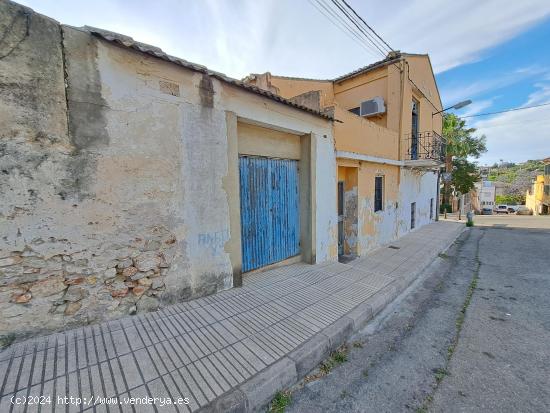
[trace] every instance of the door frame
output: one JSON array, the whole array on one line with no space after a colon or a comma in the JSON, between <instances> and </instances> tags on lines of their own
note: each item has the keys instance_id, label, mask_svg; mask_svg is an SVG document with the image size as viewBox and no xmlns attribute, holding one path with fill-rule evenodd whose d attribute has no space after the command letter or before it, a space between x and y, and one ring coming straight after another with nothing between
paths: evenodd
<instances>
[{"instance_id":1,"label":"door frame","mask_svg":"<svg viewBox=\"0 0 550 413\"><path fill-rule=\"evenodd\" d=\"M344 188L345 182L342 180L338 180L337 187L337 205L338 227L338 256L344 255L344 204L345 204L344 200L345 192Z\"/></svg>"}]
</instances>

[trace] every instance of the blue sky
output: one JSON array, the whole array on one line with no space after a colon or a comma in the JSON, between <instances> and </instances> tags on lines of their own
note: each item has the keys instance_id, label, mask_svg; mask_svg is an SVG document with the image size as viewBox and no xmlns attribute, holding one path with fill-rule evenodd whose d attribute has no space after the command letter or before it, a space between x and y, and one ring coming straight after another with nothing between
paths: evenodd
<instances>
[{"instance_id":1,"label":"blue sky","mask_svg":"<svg viewBox=\"0 0 550 413\"><path fill-rule=\"evenodd\" d=\"M472 104L456 113L465 116L545 103L550 102L550 19L546 19L529 28L517 36L484 52L478 61L458 66L437 75L437 80L445 104L449 105L467 98L474 100ZM492 116L467 118L469 126L478 127L479 133L487 135L489 152L480 160L484 162L497 162L501 159L515 161L546 157L550 156L550 106ZM530 142L539 152L532 151L529 147Z\"/></svg>"},{"instance_id":2,"label":"blue sky","mask_svg":"<svg viewBox=\"0 0 550 413\"><path fill-rule=\"evenodd\" d=\"M137 40L158 46L170 54L204 65L237 78L241 78L252 72L270 71L275 74L316 78L333 78L380 59L380 55L361 45L319 12L319 3L330 5L330 0L158 0L154 2L146 0L19 0L24 4L63 23L77 26L90 25L126 34ZM457 113L464 116L550 101L550 0L505 1L501 0L384 0L347 0L382 36L393 48L412 53L429 53L432 61L444 103L450 105L464 99L473 99L473 104ZM468 123L487 136L489 152L480 159L480 163L492 163L501 159L517 162L550 156L550 106L486 117L468 118Z\"/></svg>"}]
</instances>

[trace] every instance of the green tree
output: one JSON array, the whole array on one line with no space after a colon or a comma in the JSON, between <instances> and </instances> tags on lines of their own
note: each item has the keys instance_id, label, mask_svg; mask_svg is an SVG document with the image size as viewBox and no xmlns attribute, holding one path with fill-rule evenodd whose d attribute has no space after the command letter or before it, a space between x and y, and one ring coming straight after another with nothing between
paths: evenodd
<instances>
[{"instance_id":1,"label":"green tree","mask_svg":"<svg viewBox=\"0 0 550 413\"><path fill-rule=\"evenodd\" d=\"M497 195L496 198L496 203L498 204L517 205L521 205L525 204L525 195Z\"/></svg>"},{"instance_id":2,"label":"green tree","mask_svg":"<svg viewBox=\"0 0 550 413\"><path fill-rule=\"evenodd\" d=\"M470 162L465 158L455 158L452 162L453 167L452 174L452 179L451 183L454 189L462 194L466 194L472 189L474 188L474 184L480 179L477 166L475 163Z\"/></svg>"},{"instance_id":3,"label":"green tree","mask_svg":"<svg viewBox=\"0 0 550 413\"><path fill-rule=\"evenodd\" d=\"M478 158L487 151L486 144L486 139L484 135L478 137L474 135L476 128L466 128L466 121L453 114L445 114L443 118L443 136L446 141L447 145L445 168L446 172L451 172L459 178L453 178L451 182L445 182L443 192L443 204L450 204L450 198L453 187L462 193L466 193L473 188L473 183L479 179L476 166L467 160L467 158ZM469 186L470 178L466 178L467 173L474 173L472 179L476 179ZM461 190L455 185L459 185L463 189L469 187L466 191Z\"/></svg>"}]
</instances>

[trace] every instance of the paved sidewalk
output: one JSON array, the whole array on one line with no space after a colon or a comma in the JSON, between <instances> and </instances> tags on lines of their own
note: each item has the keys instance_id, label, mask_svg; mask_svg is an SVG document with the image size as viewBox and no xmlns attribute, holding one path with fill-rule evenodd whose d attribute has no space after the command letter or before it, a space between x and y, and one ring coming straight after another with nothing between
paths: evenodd
<instances>
[{"instance_id":1,"label":"paved sidewalk","mask_svg":"<svg viewBox=\"0 0 550 413\"><path fill-rule=\"evenodd\" d=\"M193 411L197 410L232 411L254 410L268 402L276 391L290 385L314 367L333 349L340 345L352 331L366 322L410 283L465 228L462 224L439 222L421 228L393 243L392 248L384 247L347 264L331 263L316 265L297 264L254 274L244 278L244 286L207 297L171 306L156 312L72 330L16 344L0 353L0 412L22 411L113 411ZM12 397L42 396L42 405L11 404ZM148 396L161 398L153 404L124 404L129 397L143 398ZM189 405L160 405L167 398L176 399L189 398ZM106 404L90 398L118 398L123 404ZM83 404L59 403L64 396L82 399Z\"/></svg>"}]
</instances>

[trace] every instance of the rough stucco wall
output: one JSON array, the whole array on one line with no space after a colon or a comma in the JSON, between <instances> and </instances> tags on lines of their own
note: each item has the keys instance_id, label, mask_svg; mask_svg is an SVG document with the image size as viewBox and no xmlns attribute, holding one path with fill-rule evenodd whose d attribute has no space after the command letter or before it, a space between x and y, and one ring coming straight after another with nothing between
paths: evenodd
<instances>
[{"instance_id":1,"label":"rough stucco wall","mask_svg":"<svg viewBox=\"0 0 550 413\"><path fill-rule=\"evenodd\" d=\"M295 103L312 109L317 111L321 111L321 91L309 91L311 92L306 92L296 96L289 98L289 100Z\"/></svg>"},{"instance_id":2,"label":"rough stucco wall","mask_svg":"<svg viewBox=\"0 0 550 413\"><path fill-rule=\"evenodd\" d=\"M359 233L357 241L357 250L359 255L363 255L374 249L397 239L410 231L410 203L416 202L416 229L434 221L430 217L430 199L434 198L434 219L436 212L436 201L437 175L430 171L421 173L398 167L365 162L362 162L359 171L358 199ZM374 179L376 175L384 175L384 207L382 211L374 212Z\"/></svg>"},{"instance_id":3,"label":"rough stucco wall","mask_svg":"<svg viewBox=\"0 0 550 413\"><path fill-rule=\"evenodd\" d=\"M338 171L338 180L344 182L343 205L343 224L344 240L343 251L345 255L356 255L358 251L358 211L359 207L358 188L358 178L359 164L349 167L343 166L339 166Z\"/></svg>"},{"instance_id":4,"label":"rough stucco wall","mask_svg":"<svg viewBox=\"0 0 550 413\"><path fill-rule=\"evenodd\" d=\"M359 225L360 231L359 235L358 250L359 255L363 255L371 250L396 239L397 235L396 225L397 225L399 194L398 187L399 183L398 179L399 167L363 162L359 171ZM384 179L383 210L374 212L375 176L382 175Z\"/></svg>"},{"instance_id":5,"label":"rough stucco wall","mask_svg":"<svg viewBox=\"0 0 550 413\"><path fill-rule=\"evenodd\" d=\"M383 98L386 107L386 114L388 111L388 69L386 65L384 67L359 75L335 84L334 88L335 92L335 100L340 106L346 110L359 107L361 102L378 96ZM387 114L377 117L369 117L370 121L382 127L388 127Z\"/></svg>"},{"instance_id":6,"label":"rough stucco wall","mask_svg":"<svg viewBox=\"0 0 550 413\"><path fill-rule=\"evenodd\" d=\"M443 109L441 105L438 89L432 70L429 57L424 55L416 56L410 55L405 57L410 71L410 77L413 81L421 90L424 94L436 107L434 108L431 104L428 110L430 115L433 112ZM438 117L434 117L434 130L439 133L441 129L441 116Z\"/></svg>"},{"instance_id":7,"label":"rough stucco wall","mask_svg":"<svg viewBox=\"0 0 550 413\"><path fill-rule=\"evenodd\" d=\"M295 78L288 78L275 76L271 76L270 83L278 89L278 94L286 98L292 98L305 93L313 91L319 92L319 104L321 108L333 105L334 101L333 81L312 80Z\"/></svg>"},{"instance_id":8,"label":"rough stucco wall","mask_svg":"<svg viewBox=\"0 0 550 413\"><path fill-rule=\"evenodd\" d=\"M11 126L2 135L2 169L7 177L1 184L2 195L10 200L2 206L2 237L0 262L2 319L0 333L32 334L153 309L164 303L207 294L232 286L231 267L223 247L229 235L226 194L222 189L222 179L227 173L225 111L199 104L215 94L213 85L196 76L190 74L196 106L160 93L159 78L142 67L132 65L141 59L118 54L122 49L106 47L85 33L64 27L63 48L60 27L54 22L32 13L31 37L23 43L27 49L18 51L16 62L2 61L6 71L19 81L9 90L3 89L0 97L13 114L4 124ZM44 53L39 72L34 70L38 48ZM65 104L64 68L67 76L68 113L60 106ZM33 88L42 76L48 77L41 88ZM15 95L26 99L22 104L9 100ZM63 69L63 53L67 64Z\"/></svg>"},{"instance_id":9,"label":"rough stucco wall","mask_svg":"<svg viewBox=\"0 0 550 413\"><path fill-rule=\"evenodd\" d=\"M410 219L411 215L410 204L416 202L416 229L433 221L437 212L437 174L431 171L426 171L422 173L408 169L402 168L401 173L400 210L400 214L398 224L398 236L400 237L410 231ZM434 218L430 220L430 199L434 198Z\"/></svg>"},{"instance_id":10,"label":"rough stucco wall","mask_svg":"<svg viewBox=\"0 0 550 413\"><path fill-rule=\"evenodd\" d=\"M50 230L58 220L74 213L72 205L62 199L63 189L74 181L72 171L74 147L67 136L67 121L60 28L56 22L13 3L0 2L0 33L9 33L1 46L0 54L6 55L0 62L0 175L0 235L0 335L13 330L25 330L50 327L53 316L48 313L52 302L62 297L68 287L64 282L64 268L70 249L62 235Z\"/></svg>"},{"instance_id":11,"label":"rough stucco wall","mask_svg":"<svg viewBox=\"0 0 550 413\"><path fill-rule=\"evenodd\" d=\"M402 130L404 140L406 135L411 133L412 126L411 111L411 104L413 97L418 100L420 112L419 117L419 132L430 132L434 131L441 135L442 121L442 116L438 115L432 116L432 114L442 109L439 100L439 96L436 84L431 69L428 56L407 56L406 60L408 64L405 65L405 78L403 108ZM405 158L407 154L408 145L411 143L403 140L402 151L401 155ZM421 91L416 91L415 85L419 87ZM415 84L411 83L408 79L410 77Z\"/></svg>"},{"instance_id":12,"label":"rough stucco wall","mask_svg":"<svg viewBox=\"0 0 550 413\"><path fill-rule=\"evenodd\" d=\"M398 133L378 125L367 118L361 117L342 109L338 105L335 108L335 117L339 122L335 123L334 128L334 132L337 137L336 146L337 150L364 154L366 155L395 160L399 159L398 140Z\"/></svg>"},{"instance_id":13,"label":"rough stucco wall","mask_svg":"<svg viewBox=\"0 0 550 413\"><path fill-rule=\"evenodd\" d=\"M3 127L0 133L1 169L0 194L7 201L0 206L0 334L28 335L154 309L163 304L209 294L232 286L232 269L229 255L224 249L230 236L227 183L228 172L227 111L297 134L321 132L316 149L320 157L315 171L334 175L334 152L330 122L223 84L211 78L108 43L30 12L29 36L18 12L27 9L0 1L0 29L13 25L15 52L0 61L0 114ZM321 189L318 216L325 221L318 224L317 261L336 257L332 215L333 189Z\"/></svg>"},{"instance_id":14,"label":"rough stucco wall","mask_svg":"<svg viewBox=\"0 0 550 413\"><path fill-rule=\"evenodd\" d=\"M266 156L279 158L294 159L299 160L301 156L301 147L300 136L282 132L240 122L238 124L238 153L241 155L247 155Z\"/></svg>"},{"instance_id":15,"label":"rough stucco wall","mask_svg":"<svg viewBox=\"0 0 550 413\"><path fill-rule=\"evenodd\" d=\"M93 43L97 49L97 70L101 75L101 88L102 110L109 143L102 141L98 143L95 201L123 208L116 222L112 222L110 237L122 236L121 244L132 238L142 239L145 243L158 232L163 235L160 248L156 243L150 254L169 256L161 280L154 280L162 286L157 294L161 302L171 302L207 294L231 287L231 267L223 246L229 237L227 197L222 187L222 179L227 173L227 131L224 111L215 107L215 84L209 79L193 73L183 73L169 65L96 40L85 33L67 29L65 38L87 36L66 54L71 62L71 52L81 50L84 41ZM154 308L159 303L145 298L144 309ZM70 78L76 83L80 73L76 71ZM120 277L114 280L129 283L126 278ZM107 233L107 228L99 228L102 235ZM74 60L82 61L75 55Z\"/></svg>"},{"instance_id":16,"label":"rough stucco wall","mask_svg":"<svg viewBox=\"0 0 550 413\"><path fill-rule=\"evenodd\" d=\"M315 228L315 262L318 263L337 260L338 254L338 230L336 205L337 171L334 141L332 135L312 134L312 158L314 177L311 178L315 183L314 187L315 191L314 197L315 201L313 224Z\"/></svg>"}]
</instances>

